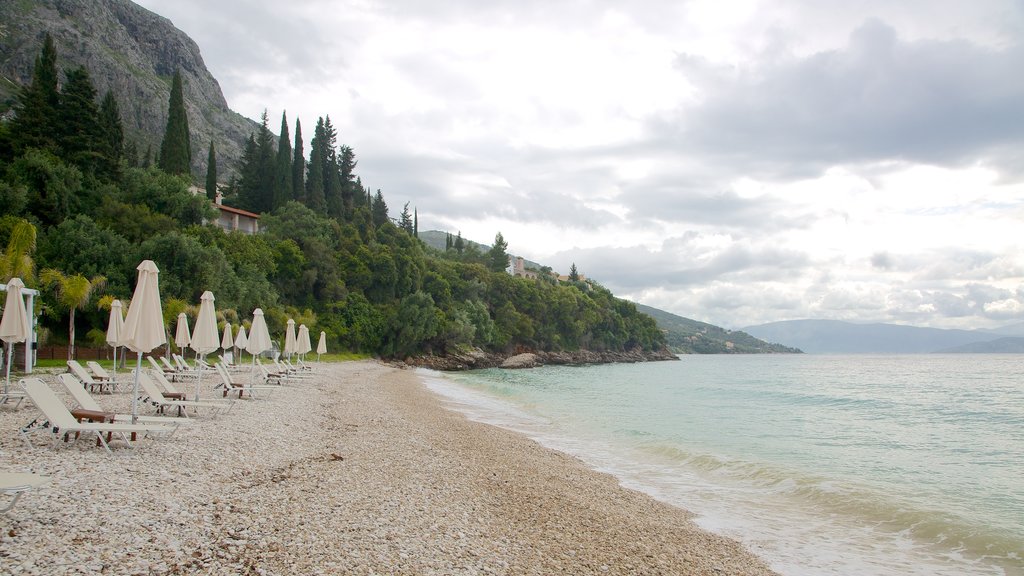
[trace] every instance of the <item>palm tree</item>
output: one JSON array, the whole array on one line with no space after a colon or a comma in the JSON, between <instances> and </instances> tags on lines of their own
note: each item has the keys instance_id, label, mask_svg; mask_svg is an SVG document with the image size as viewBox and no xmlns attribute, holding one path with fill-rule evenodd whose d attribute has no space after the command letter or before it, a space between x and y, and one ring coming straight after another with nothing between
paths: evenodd
<instances>
[{"instance_id":1,"label":"palm tree","mask_svg":"<svg viewBox=\"0 0 1024 576\"><path fill-rule=\"evenodd\" d=\"M35 276L35 265L31 255L35 248L36 242L36 228L29 221L19 218L12 228L6 249L0 256L0 281L6 282L14 277L19 277L27 284L33 284Z\"/></svg>"},{"instance_id":2,"label":"palm tree","mask_svg":"<svg viewBox=\"0 0 1024 576\"><path fill-rule=\"evenodd\" d=\"M103 286L107 279L102 276L96 276L91 279L86 278L80 274L66 276L57 269L44 269L40 274L40 279L43 285L55 287L58 304L70 310L69 333L69 343L68 360L73 359L75 355L75 316L76 310L81 309L88 303L94 290Z\"/></svg>"}]
</instances>

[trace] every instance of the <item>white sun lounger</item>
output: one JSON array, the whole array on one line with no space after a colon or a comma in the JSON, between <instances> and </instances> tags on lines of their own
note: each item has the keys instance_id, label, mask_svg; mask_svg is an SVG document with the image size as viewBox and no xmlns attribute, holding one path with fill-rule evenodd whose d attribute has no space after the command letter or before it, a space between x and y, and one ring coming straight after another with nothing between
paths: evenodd
<instances>
[{"instance_id":1,"label":"white sun lounger","mask_svg":"<svg viewBox=\"0 0 1024 576\"><path fill-rule=\"evenodd\" d=\"M117 383L114 377L105 370L98 362L90 360L85 363L87 367L93 376L94 379L100 382L110 383L110 384L115 391L117 390Z\"/></svg>"},{"instance_id":2,"label":"white sun lounger","mask_svg":"<svg viewBox=\"0 0 1024 576\"><path fill-rule=\"evenodd\" d=\"M4 513L12 509L23 494L48 482L51 477L30 473L0 472L0 492L7 496L13 496L13 498L7 505L0 509L0 513Z\"/></svg>"},{"instance_id":3,"label":"white sun lounger","mask_svg":"<svg viewBox=\"0 0 1024 576\"><path fill-rule=\"evenodd\" d=\"M215 368L221 379L221 383L214 388L223 388L223 394L225 397L230 393L237 392L239 400L243 397L244 393L249 393L250 397L256 399L256 393L266 391L269 395L272 391L283 388L279 385L255 385L234 381L227 369L222 363L216 363Z\"/></svg>"},{"instance_id":4,"label":"white sun lounger","mask_svg":"<svg viewBox=\"0 0 1024 576\"><path fill-rule=\"evenodd\" d=\"M66 373L58 375L58 380L68 392L79 408L95 412L105 412L116 423L133 423L131 414L112 413L104 410L71 375ZM137 416L136 421L142 424L162 424L174 427L175 432L181 424L189 424L189 420L163 416Z\"/></svg>"},{"instance_id":5,"label":"white sun lounger","mask_svg":"<svg viewBox=\"0 0 1024 576\"><path fill-rule=\"evenodd\" d=\"M98 441L108 452L112 452L105 436L116 435L132 447L128 434L158 435L173 432L174 428L161 425L147 424L87 423L78 422L56 394L40 378L29 378L22 381L22 386L31 401L43 415L21 429L20 434L28 446L32 446L30 436L38 431L48 431L53 437L53 447L59 445L62 435L67 440L73 433L76 438L81 434L94 435Z\"/></svg>"},{"instance_id":6,"label":"white sun lounger","mask_svg":"<svg viewBox=\"0 0 1024 576\"><path fill-rule=\"evenodd\" d=\"M210 410L215 414L222 410L229 411L233 405L226 403L219 403L203 401L173 400L166 398L149 376L143 371L139 376L139 384L142 389L142 400L149 403L156 408L158 412L162 412L168 407L173 407L178 409L180 415L188 417L186 408L192 408L196 409L201 408Z\"/></svg>"},{"instance_id":7,"label":"white sun lounger","mask_svg":"<svg viewBox=\"0 0 1024 576\"><path fill-rule=\"evenodd\" d=\"M98 388L100 392L112 390L104 390L105 387L109 387L112 389L113 385L111 381L103 381L96 379L76 360L67 360L67 364L70 373L74 375L83 385L94 391Z\"/></svg>"}]
</instances>

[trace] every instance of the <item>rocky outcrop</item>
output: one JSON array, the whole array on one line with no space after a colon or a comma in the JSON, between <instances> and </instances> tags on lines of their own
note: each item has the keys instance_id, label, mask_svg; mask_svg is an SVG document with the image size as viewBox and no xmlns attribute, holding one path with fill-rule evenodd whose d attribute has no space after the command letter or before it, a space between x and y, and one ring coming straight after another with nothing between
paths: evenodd
<instances>
[{"instance_id":1,"label":"rocky outcrop","mask_svg":"<svg viewBox=\"0 0 1024 576\"><path fill-rule=\"evenodd\" d=\"M404 364L444 371L453 371L489 368L521 369L549 365L578 365L616 363L631 363L678 360L678 357L667 350L655 351L636 350L619 352L598 352L589 350L552 352L537 351L510 355L486 352L477 349L467 352L459 352L441 356L431 355L406 358Z\"/></svg>"},{"instance_id":2,"label":"rocky outcrop","mask_svg":"<svg viewBox=\"0 0 1024 576\"><path fill-rule=\"evenodd\" d=\"M135 142L141 155L150 145L154 154L158 152L166 124L171 77L176 69L181 69L191 137L193 175L200 181L205 176L208 145L213 140L218 151L218 168L223 180L236 167L248 135L259 126L229 109L218 82L207 69L195 42L166 19L127 0L21 0L0 2L0 113L8 110L15 101L19 85L29 83L46 31L54 38L58 55L58 67L65 71L82 65L88 70L101 98L110 89L118 102L127 138Z\"/></svg>"}]
</instances>

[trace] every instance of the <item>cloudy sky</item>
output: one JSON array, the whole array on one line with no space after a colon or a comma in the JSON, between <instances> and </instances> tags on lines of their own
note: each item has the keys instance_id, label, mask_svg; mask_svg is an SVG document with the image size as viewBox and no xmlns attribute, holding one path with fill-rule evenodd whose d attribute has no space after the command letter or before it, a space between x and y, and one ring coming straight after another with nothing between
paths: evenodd
<instances>
[{"instance_id":1,"label":"cloudy sky","mask_svg":"<svg viewBox=\"0 0 1024 576\"><path fill-rule=\"evenodd\" d=\"M820 318L965 328L993 327L1024 321L1024 6L1019 0L805 0L633 0L497 0L395 0L139 0L140 4L170 19L195 40L233 109L255 120L266 108L275 130L285 109L291 126L300 117L307 139L318 117L329 114L342 142L354 148L364 184L383 191L395 217L407 201L419 211L420 230L445 229L487 244L501 231L513 252L565 272L572 263L618 295L685 316L732 328L785 319Z\"/></svg>"}]
</instances>

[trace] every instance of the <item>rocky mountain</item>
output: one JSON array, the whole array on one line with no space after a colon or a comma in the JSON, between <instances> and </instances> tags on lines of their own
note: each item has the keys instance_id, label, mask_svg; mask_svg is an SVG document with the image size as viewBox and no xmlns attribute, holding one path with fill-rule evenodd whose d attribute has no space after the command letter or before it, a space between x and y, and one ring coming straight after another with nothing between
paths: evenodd
<instances>
[{"instance_id":1,"label":"rocky mountain","mask_svg":"<svg viewBox=\"0 0 1024 576\"><path fill-rule=\"evenodd\" d=\"M181 70L191 136L193 176L199 181L205 176L208 145L213 140L218 153L218 168L222 178L236 166L246 140L258 124L230 110L217 81L206 68L197 44L166 19L127 0L1 0L0 5L0 114L10 114L20 86L29 82L46 33L51 33L57 49L59 69L69 70L82 65L88 70L101 98L110 89L118 101L127 138L134 141L141 155L151 146L154 154L158 153L166 124L171 78L176 68Z\"/></svg>"}]
</instances>

